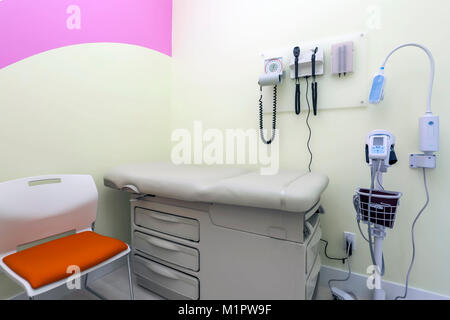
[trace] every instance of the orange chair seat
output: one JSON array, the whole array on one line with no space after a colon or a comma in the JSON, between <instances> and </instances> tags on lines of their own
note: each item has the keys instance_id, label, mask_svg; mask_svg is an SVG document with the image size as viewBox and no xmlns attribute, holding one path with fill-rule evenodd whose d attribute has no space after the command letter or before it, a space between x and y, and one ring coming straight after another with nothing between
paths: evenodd
<instances>
[{"instance_id":1,"label":"orange chair seat","mask_svg":"<svg viewBox=\"0 0 450 320\"><path fill-rule=\"evenodd\" d=\"M71 274L66 272L69 266L77 266L83 271L93 267L126 250L128 247L125 243L119 240L100 235L94 232L86 231L44 243L33 247L10 255L3 258L4 263L17 274L29 282L32 287L36 289L48 284L61 280L70 276Z\"/></svg>"}]
</instances>

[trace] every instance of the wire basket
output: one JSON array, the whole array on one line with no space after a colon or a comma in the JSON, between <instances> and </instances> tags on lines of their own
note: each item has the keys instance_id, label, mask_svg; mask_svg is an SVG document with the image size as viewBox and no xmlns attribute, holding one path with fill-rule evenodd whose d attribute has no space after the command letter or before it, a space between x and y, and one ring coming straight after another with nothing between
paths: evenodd
<instances>
[{"instance_id":1,"label":"wire basket","mask_svg":"<svg viewBox=\"0 0 450 320\"><path fill-rule=\"evenodd\" d=\"M400 199L402 195L402 192L384 191L373 190L370 205L370 222L374 224L386 227L391 229L393 228ZM356 208L358 221L369 222L369 202L370 190L368 189L359 188L356 195L357 203Z\"/></svg>"}]
</instances>

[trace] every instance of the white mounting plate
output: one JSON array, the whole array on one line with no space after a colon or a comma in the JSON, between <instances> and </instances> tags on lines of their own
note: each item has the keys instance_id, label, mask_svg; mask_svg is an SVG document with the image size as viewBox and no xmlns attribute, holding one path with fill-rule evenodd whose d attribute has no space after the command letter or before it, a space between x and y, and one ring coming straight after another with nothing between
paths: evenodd
<instances>
[{"instance_id":1,"label":"white mounting plate","mask_svg":"<svg viewBox=\"0 0 450 320\"><path fill-rule=\"evenodd\" d=\"M370 82L371 78L369 73L368 62L368 37L366 33L362 32L356 33L312 41L308 41L295 43L288 47L277 49L268 50L261 53L261 72L264 72L264 60L277 57L283 57L283 62L286 71L290 72L290 65L293 54L293 48L297 46L308 49L318 47L323 49L324 55L324 74L317 77L318 89L318 108L320 116L320 110L329 109L368 107L368 99ZM354 46L354 72L340 77L331 73L331 46L336 43L344 42L353 40ZM295 81L288 78L278 88L278 111L282 113L285 112L290 112L294 113ZM272 113L272 89L268 87L264 89L264 113ZM305 96L306 90L306 83L305 79L301 79L301 110L303 114L307 109L307 105ZM309 99L311 103L311 84L312 78L309 78Z\"/></svg>"},{"instance_id":2,"label":"white mounting plate","mask_svg":"<svg viewBox=\"0 0 450 320\"><path fill-rule=\"evenodd\" d=\"M436 167L436 155L415 154L411 154L410 157L410 167L414 169L421 168L435 169Z\"/></svg>"}]
</instances>

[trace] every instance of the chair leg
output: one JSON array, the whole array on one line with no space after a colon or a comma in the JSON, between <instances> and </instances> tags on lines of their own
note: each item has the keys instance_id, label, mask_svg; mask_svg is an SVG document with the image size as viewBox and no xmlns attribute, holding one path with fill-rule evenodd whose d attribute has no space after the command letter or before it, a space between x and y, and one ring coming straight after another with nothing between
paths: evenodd
<instances>
[{"instance_id":1,"label":"chair leg","mask_svg":"<svg viewBox=\"0 0 450 320\"><path fill-rule=\"evenodd\" d=\"M87 288L88 287L87 282L88 284L88 274L85 275L84 283L84 287Z\"/></svg>"},{"instance_id":2,"label":"chair leg","mask_svg":"<svg viewBox=\"0 0 450 320\"><path fill-rule=\"evenodd\" d=\"M130 259L130 254L128 254L127 257L128 279L129 278L130 298L132 300L134 300L134 294L132 280L131 274ZM88 275L87 273L85 279L84 283L85 289L102 300L107 300L106 298L92 289L88 286Z\"/></svg>"},{"instance_id":3,"label":"chair leg","mask_svg":"<svg viewBox=\"0 0 450 320\"><path fill-rule=\"evenodd\" d=\"M130 260L130 252L127 256L127 261L128 273L129 281L130 295L130 299L133 300L134 300L134 295L132 279L131 273Z\"/></svg>"},{"instance_id":4,"label":"chair leg","mask_svg":"<svg viewBox=\"0 0 450 320\"><path fill-rule=\"evenodd\" d=\"M102 300L107 300L106 298L95 291L88 286L88 273L87 273L85 278L84 285L85 289L89 292L96 296L97 297Z\"/></svg>"}]
</instances>

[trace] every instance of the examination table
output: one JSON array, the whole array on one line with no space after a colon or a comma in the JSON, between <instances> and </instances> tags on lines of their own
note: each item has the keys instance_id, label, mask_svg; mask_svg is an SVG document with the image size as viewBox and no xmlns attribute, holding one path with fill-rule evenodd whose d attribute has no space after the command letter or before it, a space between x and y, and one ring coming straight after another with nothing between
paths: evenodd
<instances>
[{"instance_id":1,"label":"examination table","mask_svg":"<svg viewBox=\"0 0 450 320\"><path fill-rule=\"evenodd\" d=\"M321 265L319 250L321 234L319 212L321 195L328 185L328 177L321 174L292 171L281 171L275 175L260 175L259 171L237 168L214 166L178 166L168 163L148 163L116 167L103 177L106 186L134 194L131 199L132 263L133 275L136 283L168 299L312 299Z\"/></svg>"}]
</instances>

